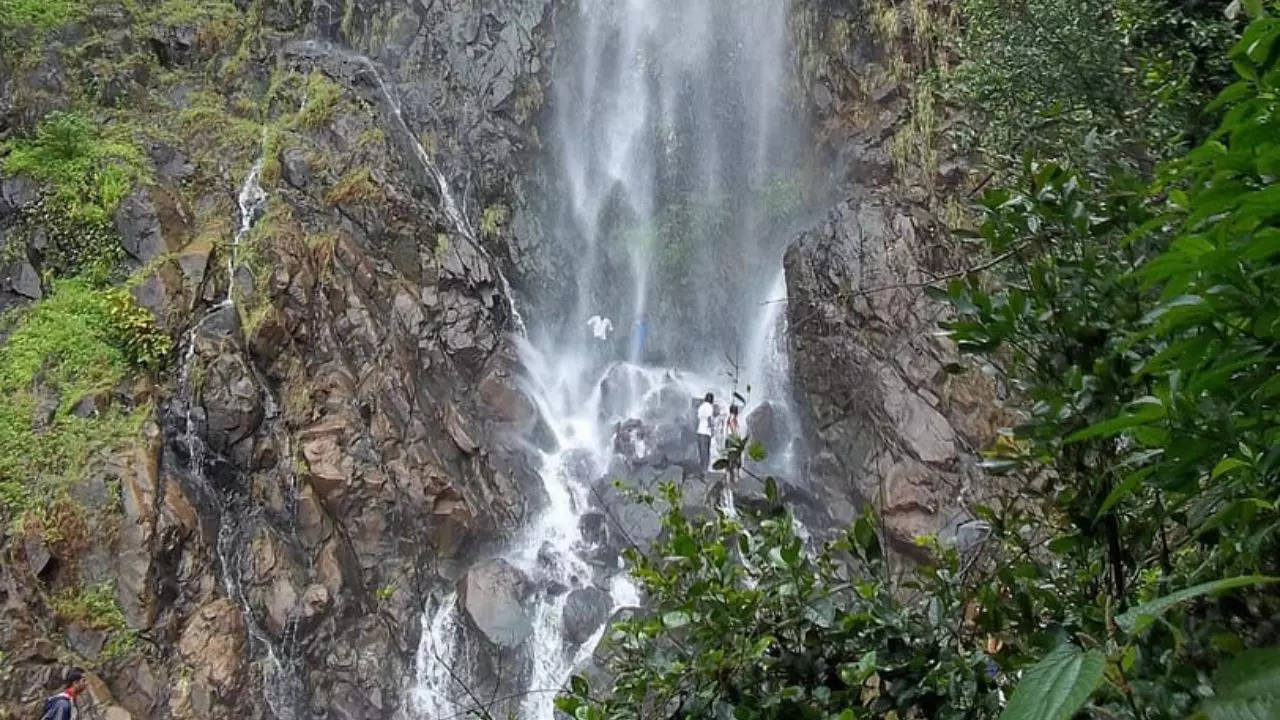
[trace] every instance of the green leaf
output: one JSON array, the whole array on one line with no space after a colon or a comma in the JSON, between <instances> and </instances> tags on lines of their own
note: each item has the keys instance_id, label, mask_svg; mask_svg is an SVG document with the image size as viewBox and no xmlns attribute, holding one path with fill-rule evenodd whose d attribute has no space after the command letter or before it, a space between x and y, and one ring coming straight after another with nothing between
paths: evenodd
<instances>
[{"instance_id":1,"label":"green leaf","mask_svg":"<svg viewBox=\"0 0 1280 720\"><path fill-rule=\"evenodd\" d=\"M1106 656L1096 650L1085 652L1068 643L1062 645L1026 671L1013 693L1007 706L1000 716L1000 720L1067 720L1083 705L1103 677Z\"/></svg>"},{"instance_id":2,"label":"green leaf","mask_svg":"<svg viewBox=\"0 0 1280 720\"><path fill-rule=\"evenodd\" d=\"M581 676L577 675L573 675L570 680L571 689L574 695L585 697L589 696L589 686L587 680Z\"/></svg>"},{"instance_id":3,"label":"green leaf","mask_svg":"<svg viewBox=\"0 0 1280 720\"><path fill-rule=\"evenodd\" d=\"M663 625L669 629L675 629L688 624L691 620L689 613L682 611L672 611L663 615Z\"/></svg>"},{"instance_id":4,"label":"green leaf","mask_svg":"<svg viewBox=\"0 0 1280 720\"><path fill-rule=\"evenodd\" d=\"M1223 591L1244 586L1266 584L1280 581L1280 578L1257 575L1231 577L1196 585L1167 595L1131 609L1116 618L1117 625L1130 634L1139 633L1176 604L1201 595Z\"/></svg>"},{"instance_id":5,"label":"green leaf","mask_svg":"<svg viewBox=\"0 0 1280 720\"><path fill-rule=\"evenodd\" d=\"M1140 399L1131 404L1129 411L1121 415L1102 421L1071 434L1064 441L1069 444L1100 437L1110 437L1120 433L1127 429L1149 423L1164 417L1165 409L1163 405L1157 398L1150 397Z\"/></svg>"},{"instance_id":6,"label":"green leaf","mask_svg":"<svg viewBox=\"0 0 1280 720\"><path fill-rule=\"evenodd\" d=\"M1216 479L1223 475L1242 468L1250 467L1248 462L1231 456L1220 461L1213 469L1211 475L1211 479Z\"/></svg>"},{"instance_id":7,"label":"green leaf","mask_svg":"<svg viewBox=\"0 0 1280 720\"><path fill-rule=\"evenodd\" d=\"M1215 682L1215 695L1202 703L1201 710L1210 720L1266 720L1280 716L1280 648L1247 650L1228 662L1220 669Z\"/></svg>"}]
</instances>

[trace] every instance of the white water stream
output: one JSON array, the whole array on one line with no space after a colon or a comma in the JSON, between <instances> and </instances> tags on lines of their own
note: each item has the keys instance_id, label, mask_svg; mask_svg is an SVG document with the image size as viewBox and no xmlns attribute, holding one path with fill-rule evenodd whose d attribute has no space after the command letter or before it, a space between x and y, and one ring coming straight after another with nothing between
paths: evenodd
<instances>
[{"instance_id":1,"label":"white water stream","mask_svg":"<svg viewBox=\"0 0 1280 720\"><path fill-rule=\"evenodd\" d=\"M478 706L498 717L511 710L520 720L552 720L555 694L589 658L605 627L579 645L565 638L564 610L570 589L594 585L608 593L614 609L642 603L624 568L600 568L581 523L598 499L591 488L622 462L615 454L615 430L623 420L646 424L634 454L643 458L659 445L662 425L691 431L693 399L711 391L725 409L733 392L752 386L741 418L766 401L782 416L790 412L781 259L787 241L786 216L799 211L795 156L807 137L785 92L788 59L786 3L776 0L593 0L570 10L554 64L546 161L557 184L548 190L547 232L571 263L569 301L533 297L527 337L518 338L526 388L555 440L540 456L539 472L549 502L500 556L538 586L524 608L533 633L508 655L516 659L502 685L518 688L514 702L502 703L493 678L475 674L484 656L496 653L470 623L454 592L445 594L423 611L422 636L407 717L437 720L462 716ZM445 214L474 240L436 165L422 151L419 159L439 187ZM588 332L586 322L593 314L609 318L616 329L603 342ZM732 495L718 501L724 512L735 512ZM379 86L399 119L394 98L379 78Z\"/></svg>"}]
</instances>

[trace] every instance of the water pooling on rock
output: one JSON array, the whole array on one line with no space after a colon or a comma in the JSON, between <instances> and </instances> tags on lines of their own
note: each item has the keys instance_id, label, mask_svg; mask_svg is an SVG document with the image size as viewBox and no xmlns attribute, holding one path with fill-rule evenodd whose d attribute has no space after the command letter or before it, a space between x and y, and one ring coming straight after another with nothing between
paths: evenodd
<instances>
[{"instance_id":1,"label":"water pooling on rock","mask_svg":"<svg viewBox=\"0 0 1280 720\"><path fill-rule=\"evenodd\" d=\"M781 259L793 218L803 209L799 154L806 141L786 92L788 56L785 3L769 0L613 0L582 4L565 24L553 72L547 151L546 226L571 267L572 290L553 298L530 298L528 338L519 342L526 390L539 411L546 432L536 440L548 505L511 543L470 566L455 587L426 608L409 713L413 718L455 717L479 706L495 716L550 720L555 694L574 670L586 666L612 612L641 602L618 557L623 547L648 545L660 531L657 511L628 501L611 483L618 478L652 491L661 480L682 484L690 510L724 504L712 477L699 477L693 425L693 400L711 390L725 408L734 390L749 397L742 420L770 437L769 450L781 468L790 456L792 420L784 333ZM610 319L614 331L601 341L587 327L594 314Z\"/></svg>"}]
</instances>

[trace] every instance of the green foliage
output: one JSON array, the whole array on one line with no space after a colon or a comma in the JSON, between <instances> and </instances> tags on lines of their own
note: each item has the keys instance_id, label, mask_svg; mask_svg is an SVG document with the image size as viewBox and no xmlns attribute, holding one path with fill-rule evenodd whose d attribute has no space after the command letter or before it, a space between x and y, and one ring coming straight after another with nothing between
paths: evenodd
<instances>
[{"instance_id":1,"label":"green foliage","mask_svg":"<svg viewBox=\"0 0 1280 720\"><path fill-rule=\"evenodd\" d=\"M27 26L40 30L47 30L76 18L84 6L79 0L0 0L0 26Z\"/></svg>"},{"instance_id":2,"label":"green foliage","mask_svg":"<svg viewBox=\"0 0 1280 720\"><path fill-rule=\"evenodd\" d=\"M1275 597L1250 588L1272 582L1280 552L1280 455L1280 381L1280 288L1276 271L1280 248L1280 119L1280 21L1264 16L1254 19L1229 55L1240 80L1224 90L1214 105L1223 121L1201 146L1168 163L1151 185L1116 172L1091 178L1052 164L1029 168L1021 187L988 192L978 238L999 269L952 283L945 293L957 315L946 327L961 347L1002 375L1027 401L1021 424L988 456L991 468L1048 480L1037 524L1049 542L1039 570L1085 585L1104 567L1110 579L1105 617L1077 620L1107 638L1115 685L1135 714L1147 706L1160 716L1188 714L1199 692L1198 669L1227 662L1242 648L1276 641L1265 628L1278 611ZM1201 602L1202 595L1232 590L1255 599L1233 604ZM1110 607L1132 607L1112 619Z\"/></svg>"},{"instance_id":3,"label":"green foliage","mask_svg":"<svg viewBox=\"0 0 1280 720\"><path fill-rule=\"evenodd\" d=\"M964 597L953 590L960 567L956 553L942 553L941 564L919 575L905 603L887 580L875 522L869 514L814 554L806 550L791 514L781 511L738 519L723 515L691 521L673 508L663 516L663 537L649 553L628 553L631 574L647 596L646 612L613 625L599 653L615 676L611 695L575 677L570 692L556 701L560 710L574 717L618 719L673 716L695 718L868 718L889 716L943 718L994 717L999 710L999 690L1008 680L989 671L990 658L964 623ZM671 508L681 507L678 492L671 486L662 489ZM770 482L770 498L778 494Z\"/></svg>"},{"instance_id":4,"label":"green foliage","mask_svg":"<svg viewBox=\"0 0 1280 720\"><path fill-rule=\"evenodd\" d=\"M52 293L42 301L4 317L8 338L0 350L0 501L15 515L48 500L83 473L95 453L117 446L134 434L133 416L111 406L97 417L78 417L72 410L82 398L100 393L109 396L135 365L149 363L163 341L153 337L155 325L143 323L136 307L118 299L115 291L101 291L80 280L56 281ZM122 305L129 308L124 317L112 313Z\"/></svg>"},{"instance_id":5,"label":"green foliage","mask_svg":"<svg viewBox=\"0 0 1280 720\"><path fill-rule=\"evenodd\" d=\"M1145 168L1177 150L1181 139L1203 136L1197 110L1230 79L1220 54L1234 30L1218 3L1159 0L1036 0L1014 4L999 0L966 0L962 5L965 29L956 48L964 60L947 82L953 95L972 115L974 122L964 124L957 135L964 146L982 152L997 168L1015 166L1018 153L1032 149L1041 157L1068 161L1081 166L1103 158Z\"/></svg>"},{"instance_id":6,"label":"green foliage","mask_svg":"<svg viewBox=\"0 0 1280 720\"><path fill-rule=\"evenodd\" d=\"M999 720L1069 720L1085 702L1104 676L1105 655L1095 650L1085 652L1070 644L1063 644L1026 671Z\"/></svg>"},{"instance_id":7,"label":"green foliage","mask_svg":"<svg viewBox=\"0 0 1280 720\"><path fill-rule=\"evenodd\" d=\"M7 141L4 145L8 152L4 162L4 172L10 175L26 174L51 184L54 199L72 221L93 225L107 222L118 204L137 183L147 180L147 159L135 141L117 128L104 128L75 113L56 112L49 115L38 127L33 137Z\"/></svg>"},{"instance_id":8,"label":"green foliage","mask_svg":"<svg viewBox=\"0 0 1280 720\"><path fill-rule=\"evenodd\" d=\"M307 80L304 105L297 115L296 121L299 126L308 129L316 129L327 125L330 121L343 93L342 87L317 70L312 72Z\"/></svg>"},{"instance_id":9,"label":"green foliage","mask_svg":"<svg viewBox=\"0 0 1280 720\"><path fill-rule=\"evenodd\" d=\"M64 623L80 623L92 629L108 631L109 636L98 659L102 662L107 662L132 650L137 645L137 633L129 628L116 598L115 585L108 580L79 590L66 590L53 598L54 611Z\"/></svg>"},{"instance_id":10,"label":"green foliage","mask_svg":"<svg viewBox=\"0 0 1280 720\"><path fill-rule=\"evenodd\" d=\"M493 237L498 235L501 231L502 226L509 220L509 211L505 204L498 203L484 208L480 223L481 232L486 236Z\"/></svg>"}]
</instances>

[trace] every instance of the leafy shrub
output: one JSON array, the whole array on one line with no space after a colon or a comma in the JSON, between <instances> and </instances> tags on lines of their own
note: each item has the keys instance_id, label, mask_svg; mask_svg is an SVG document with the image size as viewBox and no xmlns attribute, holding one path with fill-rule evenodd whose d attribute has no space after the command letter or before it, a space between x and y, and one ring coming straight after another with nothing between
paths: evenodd
<instances>
[{"instance_id":1,"label":"leafy shrub","mask_svg":"<svg viewBox=\"0 0 1280 720\"><path fill-rule=\"evenodd\" d=\"M54 610L63 623L81 623L92 629L104 630L110 633L99 657L100 662L107 662L126 653L137 645L137 634L129 628L116 598L115 585L108 580L78 590L68 589L53 598Z\"/></svg>"},{"instance_id":2,"label":"leafy shrub","mask_svg":"<svg viewBox=\"0 0 1280 720\"><path fill-rule=\"evenodd\" d=\"M0 25L9 26L28 26L43 30L55 27L76 17L83 6L78 0L0 0Z\"/></svg>"},{"instance_id":3,"label":"leafy shrub","mask_svg":"<svg viewBox=\"0 0 1280 720\"><path fill-rule=\"evenodd\" d=\"M117 205L137 183L146 179L147 160L139 147L130 139L116 136L117 131L108 132L76 113L56 112L50 114L38 127L33 137L7 141L8 156L4 162L4 171L9 175L26 174L50 184L54 200L68 218L76 222L94 226L108 222Z\"/></svg>"},{"instance_id":4,"label":"leafy shrub","mask_svg":"<svg viewBox=\"0 0 1280 720\"><path fill-rule=\"evenodd\" d=\"M97 417L78 417L72 410L86 396L101 394L109 396L134 368L157 360L166 341L158 338L153 324L145 323L141 309L118 297L123 291L101 291L82 280L56 281L52 293L43 300L4 317L9 339L0 349L0 497L11 512L20 513L52 496L83 473L96 452L119 445L133 435L136 413L126 413L111 405Z\"/></svg>"},{"instance_id":5,"label":"leafy shrub","mask_svg":"<svg viewBox=\"0 0 1280 720\"><path fill-rule=\"evenodd\" d=\"M305 129L315 129L328 125L343 94L343 88L318 71L314 71L308 78L305 91L305 101L296 118L297 124Z\"/></svg>"}]
</instances>

